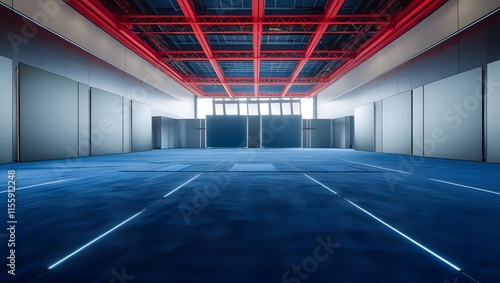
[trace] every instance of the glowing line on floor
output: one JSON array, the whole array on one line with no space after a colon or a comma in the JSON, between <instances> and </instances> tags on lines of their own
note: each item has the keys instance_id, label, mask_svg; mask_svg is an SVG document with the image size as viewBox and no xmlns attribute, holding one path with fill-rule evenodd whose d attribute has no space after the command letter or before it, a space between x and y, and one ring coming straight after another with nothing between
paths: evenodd
<instances>
[{"instance_id":1,"label":"glowing line on floor","mask_svg":"<svg viewBox=\"0 0 500 283\"><path fill-rule=\"evenodd\" d=\"M306 174L304 174L305 176L314 181L335 194L352 205L365 213L376 220L392 230L405 238L426 251L435 257L439 259L457 271L462 272L462 269L461 269L447 260L437 254L423 245L419 243L390 225L385 222L369 212L356 204L345 198L344 198L334 191L329 188L325 185L314 179Z\"/></svg>"},{"instance_id":2,"label":"glowing line on floor","mask_svg":"<svg viewBox=\"0 0 500 283\"><path fill-rule=\"evenodd\" d=\"M110 233L138 216L144 212L148 208L152 206L148 206L148 207L122 222L111 229L104 233L99 236L78 249L52 265L48 267L49 270L52 269L58 265L71 257L89 246ZM192 181L201 175L201 173L200 173L176 188L165 195L162 199L164 199L171 194L178 190Z\"/></svg>"},{"instance_id":3,"label":"glowing line on floor","mask_svg":"<svg viewBox=\"0 0 500 283\"><path fill-rule=\"evenodd\" d=\"M53 268L66 260L77 253L84 249L92 244L105 236L118 228L136 217L144 212L146 210L143 210L138 213L124 221L119 224L106 232L88 243L83 246L70 254L57 262L54 264L48 267L49 270Z\"/></svg>"},{"instance_id":4,"label":"glowing line on floor","mask_svg":"<svg viewBox=\"0 0 500 283\"><path fill-rule=\"evenodd\" d=\"M44 183L32 185L27 186L23 187L16 188L16 191L22 190L35 187L43 186L53 184L69 181L74 180L76 179L65 179L63 180L54 181L50 182ZM0 193L5 193L9 191L7 190L3 191L0 191Z\"/></svg>"},{"instance_id":5,"label":"glowing line on floor","mask_svg":"<svg viewBox=\"0 0 500 283\"><path fill-rule=\"evenodd\" d=\"M171 194L178 190L192 181L197 178L202 174L200 173L184 183L168 193L164 196L162 197L165 198Z\"/></svg>"},{"instance_id":6,"label":"glowing line on floor","mask_svg":"<svg viewBox=\"0 0 500 283\"><path fill-rule=\"evenodd\" d=\"M362 163L351 161L343 159L343 161L344 161L355 164L362 165L379 169L381 169L394 172L405 174L411 174L411 173L403 171L391 169L383 167L373 165Z\"/></svg>"},{"instance_id":7,"label":"glowing line on floor","mask_svg":"<svg viewBox=\"0 0 500 283\"><path fill-rule=\"evenodd\" d=\"M433 181L442 183L452 185L469 189L480 191L493 194L500 195L500 193L498 192L491 191L474 187L463 185L455 183L445 181L436 179L428 179Z\"/></svg>"}]
</instances>

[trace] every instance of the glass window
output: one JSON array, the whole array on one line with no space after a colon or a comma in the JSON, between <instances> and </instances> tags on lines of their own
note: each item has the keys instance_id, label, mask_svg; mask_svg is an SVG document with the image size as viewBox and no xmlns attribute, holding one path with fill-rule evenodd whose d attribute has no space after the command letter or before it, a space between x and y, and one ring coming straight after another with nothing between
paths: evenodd
<instances>
[{"instance_id":1,"label":"glass window","mask_svg":"<svg viewBox=\"0 0 500 283\"><path fill-rule=\"evenodd\" d=\"M213 108L212 99L201 98L197 98L197 118L201 119L205 119L206 117L206 115L213 115Z\"/></svg>"},{"instance_id":2,"label":"glass window","mask_svg":"<svg viewBox=\"0 0 500 283\"><path fill-rule=\"evenodd\" d=\"M289 102L284 102L282 103L283 111L283 115L290 115L292 114L291 109L291 103ZM295 111L294 114L296 114Z\"/></svg>"},{"instance_id":3,"label":"glass window","mask_svg":"<svg viewBox=\"0 0 500 283\"><path fill-rule=\"evenodd\" d=\"M254 103L249 103L248 106L248 115L259 115L258 104Z\"/></svg>"},{"instance_id":4,"label":"glass window","mask_svg":"<svg viewBox=\"0 0 500 283\"><path fill-rule=\"evenodd\" d=\"M240 115L246 115L248 114L247 111L248 113L247 108L247 103L241 102L239 103Z\"/></svg>"},{"instance_id":5,"label":"glass window","mask_svg":"<svg viewBox=\"0 0 500 283\"><path fill-rule=\"evenodd\" d=\"M300 115L301 113L301 106L299 102L295 102L292 104L293 110L293 114L296 115Z\"/></svg>"},{"instance_id":6,"label":"glass window","mask_svg":"<svg viewBox=\"0 0 500 283\"><path fill-rule=\"evenodd\" d=\"M281 115L281 108L280 103L271 103L271 115Z\"/></svg>"},{"instance_id":7,"label":"glass window","mask_svg":"<svg viewBox=\"0 0 500 283\"><path fill-rule=\"evenodd\" d=\"M224 115L224 104L222 104L216 103L215 106L215 115Z\"/></svg>"},{"instance_id":8,"label":"glass window","mask_svg":"<svg viewBox=\"0 0 500 283\"><path fill-rule=\"evenodd\" d=\"M227 103L226 105L225 103L226 111L226 115L238 115L238 104L234 103Z\"/></svg>"},{"instance_id":9,"label":"glass window","mask_svg":"<svg viewBox=\"0 0 500 283\"><path fill-rule=\"evenodd\" d=\"M260 103L260 114L263 115L267 115L271 114L269 112L269 103L262 103L264 102Z\"/></svg>"},{"instance_id":10,"label":"glass window","mask_svg":"<svg viewBox=\"0 0 500 283\"><path fill-rule=\"evenodd\" d=\"M301 99L302 103L301 102L302 118L305 119L313 119L313 98L304 98L306 99Z\"/></svg>"}]
</instances>

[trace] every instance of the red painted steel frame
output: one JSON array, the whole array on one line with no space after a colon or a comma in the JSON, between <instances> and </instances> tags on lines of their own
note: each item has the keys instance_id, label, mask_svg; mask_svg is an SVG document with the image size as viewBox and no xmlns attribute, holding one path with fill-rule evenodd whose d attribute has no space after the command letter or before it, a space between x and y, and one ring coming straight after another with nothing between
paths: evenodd
<instances>
[{"instance_id":1,"label":"red painted steel frame","mask_svg":"<svg viewBox=\"0 0 500 283\"><path fill-rule=\"evenodd\" d=\"M399 14L393 16L383 10L374 14L358 15L337 15L346 0L329 0L323 15L265 15L265 0L252 0L252 16L209 16L196 14L192 0L177 0L183 12L183 16L147 15L113 15L99 0L64 0L72 7L126 46L192 92L200 96L219 97L223 96L236 97L272 97L306 97L315 95L372 56L377 52L413 27L444 4L448 0L415 0ZM168 36L187 34L195 36L203 51L157 51L139 36L150 36L161 35ZM262 34L300 34L311 35L305 50L261 50ZM253 46L252 51L230 51L212 50L207 34L252 34ZM218 77L212 78L188 77L171 66L168 61L202 61L210 63ZM290 77L262 78L260 74L260 65L263 60L270 61L298 61ZM325 76L318 78L309 77L303 78L298 76L308 61L334 61L343 60L342 65ZM253 61L254 77L242 78L227 78L217 61ZM318 50L317 46L325 34L353 35L357 38L344 50ZM284 85L282 93L259 93L259 85ZM201 85L222 85L227 93L203 93ZM289 93L290 88L294 85L316 85L308 93ZM254 89L253 93L233 93L231 85L253 85ZM164 31L152 31L138 32L135 27L161 25ZM359 48L354 48L366 33L373 35ZM158 41L151 38L157 49L162 46ZM399 2L392 0L389 5Z\"/></svg>"}]
</instances>

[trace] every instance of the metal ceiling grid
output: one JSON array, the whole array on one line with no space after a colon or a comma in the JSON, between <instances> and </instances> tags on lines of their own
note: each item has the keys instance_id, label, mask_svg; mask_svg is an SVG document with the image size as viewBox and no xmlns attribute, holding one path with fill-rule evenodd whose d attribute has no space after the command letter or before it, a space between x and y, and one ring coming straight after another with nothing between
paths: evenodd
<instances>
[{"instance_id":1,"label":"metal ceiling grid","mask_svg":"<svg viewBox=\"0 0 500 283\"><path fill-rule=\"evenodd\" d=\"M135 52L198 96L217 97L309 97L315 95L407 31L444 4L445 0L237 0L64 0L72 7Z\"/></svg>"}]
</instances>

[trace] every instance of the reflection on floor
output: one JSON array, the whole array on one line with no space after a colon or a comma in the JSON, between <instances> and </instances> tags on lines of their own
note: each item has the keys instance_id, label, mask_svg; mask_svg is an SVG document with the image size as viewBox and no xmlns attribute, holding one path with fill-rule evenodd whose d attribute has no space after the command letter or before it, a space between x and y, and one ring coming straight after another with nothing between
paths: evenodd
<instances>
[{"instance_id":1,"label":"reflection on floor","mask_svg":"<svg viewBox=\"0 0 500 283\"><path fill-rule=\"evenodd\" d=\"M151 152L5 165L0 166L0 172L7 180L8 170L16 170L15 276L8 274L9 267L4 264L0 282L106 282L385 282L475 282L469 276L480 282L500 282L500 224L500 189L498 185L500 165L328 149L173 149ZM1 256L9 256L8 243L9 229L0 233ZM0 194L0 207L4 207L5 227L7 222L7 184Z\"/></svg>"}]
</instances>

